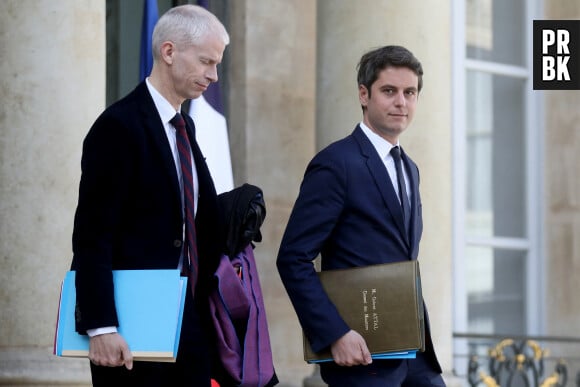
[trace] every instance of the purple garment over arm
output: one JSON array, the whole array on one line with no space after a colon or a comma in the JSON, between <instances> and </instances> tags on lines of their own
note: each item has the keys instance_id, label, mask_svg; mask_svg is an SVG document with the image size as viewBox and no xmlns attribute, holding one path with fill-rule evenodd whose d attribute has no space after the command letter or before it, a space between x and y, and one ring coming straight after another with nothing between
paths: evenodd
<instances>
[{"instance_id":1,"label":"purple garment over arm","mask_svg":"<svg viewBox=\"0 0 580 387\"><path fill-rule=\"evenodd\" d=\"M217 289L210 294L210 309L214 326L216 331L218 351L223 365L228 374L242 387L263 387L274 377L274 371L268 327L259 278L253 253L253 248L250 244L231 261L228 256L223 255L215 275L218 281ZM243 345L240 344L232 319L247 321L247 326ZM241 266L241 278L239 277L235 266Z\"/></svg>"}]
</instances>

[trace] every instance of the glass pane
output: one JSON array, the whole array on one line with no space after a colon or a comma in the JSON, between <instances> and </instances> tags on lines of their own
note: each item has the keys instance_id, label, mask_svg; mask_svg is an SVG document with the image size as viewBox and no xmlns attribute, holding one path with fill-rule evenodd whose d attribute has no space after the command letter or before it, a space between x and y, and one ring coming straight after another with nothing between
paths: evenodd
<instances>
[{"instance_id":1,"label":"glass pane","mask_svg":"<svg viewBox=\"0 0 580 387\"><path fill-rule=\"evenodd\" d=\"M472 333L508 335L526 335L525 312L525 285L526 259L525 252L481 247L467 247L466 252L466 278L468 302L468 331Z\"/></svg>"},{"instance_id":2,"label":"glass pane","mask_svg":"<svg viewBox=\"0 0 580 387\"><path fill-rule=\"evenodd\" d=\"M521 66L525 64L525 18L526 0L466 0L466 50L468 58Z\"/></svg>"},{"instance_id":3,"label":"glass pane","mask_svg":"<svg viewBox=\"0 0 580 387\"><path fill-rule=\"evenodd\" d=\"M523 80L473 71L467 71L466 105L467 109L466 130L467 134L466 155L466 201L467 205L466 220L466 236L490 237L494 236L511 237L526 237L526 143L524 123L524 100L525 84Z\"/></svg>"}]
</instances>

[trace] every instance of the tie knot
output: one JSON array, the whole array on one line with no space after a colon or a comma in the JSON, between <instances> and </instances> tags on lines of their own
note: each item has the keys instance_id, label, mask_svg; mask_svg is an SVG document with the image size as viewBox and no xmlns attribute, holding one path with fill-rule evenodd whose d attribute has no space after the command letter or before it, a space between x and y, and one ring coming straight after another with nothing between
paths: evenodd
<instances>
[{"instance_id":1,"label":"tie knot","mask_svg":"<svg viewBox=\"0 0 580 387\"><path fill-rule=\"evenodd\" d=\"M394 146L393 148L392 146L390 153L392 157L393 157L395 161L399 161L401 158L401 152L399 146Z\"/></svg>"},{"instance_id":2,"label":"tie knot","mask_svg":"<svg viewBox=\"0 0 580 387\"><path fill-rule=\"evenodd\" d=\"M181 114L180 113L176 113L176 114L170 121L170 122L176 129L180 129L185 128L185 122Z\"/></svg>"}]
</instances>

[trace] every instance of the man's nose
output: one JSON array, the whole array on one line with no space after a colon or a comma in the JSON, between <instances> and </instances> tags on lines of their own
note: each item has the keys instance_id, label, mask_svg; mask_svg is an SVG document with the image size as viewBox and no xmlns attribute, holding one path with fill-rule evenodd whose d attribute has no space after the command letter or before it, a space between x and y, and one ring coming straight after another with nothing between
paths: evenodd
<instances>
[{"instance_id":1,"label":"man's nose","mask_svg":"<svg viewBox=\"0 0 580 387\"><path fill-rule=\"evenodd\" d=\"M405 106L406 102L406 98L405 97L404 92L398 92L396 95L395 100L395 104L398 106Z\"/></svg>"},{"instance_id":2,"label":"man's nose","mask_svg":"<svg viewBox=\"0 0 580 387\"><path fill-rule=\"evenodd\" d=\"M211 66L208 70L206 74L206 77L212 82L216 82L218 81L218 77L217 66Z\"/></svg>"}]
</instances>

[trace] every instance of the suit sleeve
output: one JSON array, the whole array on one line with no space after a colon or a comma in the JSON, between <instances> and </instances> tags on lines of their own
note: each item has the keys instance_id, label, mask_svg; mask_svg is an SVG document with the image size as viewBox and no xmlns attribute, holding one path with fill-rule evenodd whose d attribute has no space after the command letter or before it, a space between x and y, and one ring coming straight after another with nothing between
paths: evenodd
<instances>
[{"instance_id":1,"label":"suit sleeve","mask_svg":"<svg viewBox=\"0 0 580 387\"><path fill-rule=\"evenodd\" d=\"M282 240L277 259L278 270L303 329L315 352L323 350L350 330L326 294L317 276L313 262L322 250L326 240L330 237L345 205L347 181L344 171L344 159L333 157L331 153L323 151L314 158L306 170L299 194L293 209Z\"/></svg>"},{"instance_id":2,"label":"suit sleeve","mask_svg":"<svg viewBox=\"0 0 580 387\"><path fill-rule=\"evenodd\" d=\"M73 248L74 256L72 269L77 271L76 281L77 295L76 322L78 331L83 334L88 329L108 326L118 326L114 297L112 274L112 257L115 240L116 229L122 225L119 219L124 203L129 197L127 193L130 176L130 163L133 161L125 134L126 130L116 119L101 116L92 127L83 144L83 153L81 163L82 172L79 193L79 200L75 216L73 239Z\"/></svg>"}]
</instances>

